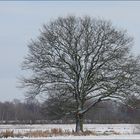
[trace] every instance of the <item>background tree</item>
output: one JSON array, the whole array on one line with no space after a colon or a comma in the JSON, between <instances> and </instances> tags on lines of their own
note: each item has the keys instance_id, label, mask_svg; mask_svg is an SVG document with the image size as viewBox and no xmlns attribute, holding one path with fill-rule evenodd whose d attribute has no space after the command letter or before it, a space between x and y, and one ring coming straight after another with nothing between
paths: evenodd
<instances>
[{"instance_id":1,"label":"background tree","mask_svg":"<svg viewBox=\"0 0 140 140\"><path fill-rule=\"evenodd\" d=\"M49 95L54 94L61 93L65 95L72 101L72 105L75 104L75 108L72 108L70 112L75 115L76 123L76 132L83 131L83 118L86 113L99 102L112 99L113 100L121 101L125 101L126 97L129 98L133 94L139 94L139 69L140 71L139 59L135 57L130 54L133 43L133 39L129 37L126 31L120 30L112 25L110 21L106 21L106 20L87 17L79 18L73 16L69 16L65 18L60 17L54 21L53 21L48 24L43 26L40 36L35 40L31 42L28 46L29 50L28 54L23 64L23 68L31 70L32 75L31 73L30 77L24 78L22 80L23 87L27 87L27 91L29 96L35 97L36 95L43 94ZM90 101L90 104L86 104Z\"/></svg>"},{"instance_id":2,"label":"background tree","mask_svg":"<svg viewBox=\"0 0 140 140\"><path fill-rule=\"evenodd\" d=\"M59 119L63 120L67 117L68 119L68 117L72 117L73 119L72 113L69 113L73 110L77 108L76 107L75 102L71 99L73 98L69 97L69 94L67 95L66 96L64 92L64 94L62 93L54 94L52 93L48 98L42 105L42 114L43 112L44 116L48 116L48 119L51 120L59 120Z\"/></svg>"}]
</instances>

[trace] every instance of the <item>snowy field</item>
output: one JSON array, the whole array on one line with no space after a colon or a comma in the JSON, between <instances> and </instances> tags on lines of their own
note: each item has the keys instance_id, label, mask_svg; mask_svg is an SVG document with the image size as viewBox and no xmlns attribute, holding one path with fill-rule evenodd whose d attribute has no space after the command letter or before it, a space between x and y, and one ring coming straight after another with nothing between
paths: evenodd
<instances>
[{"instance_id":1,"label":"snowy field","mask_svg":"<svg viewBox=\"0 0 140 140\"><path fill-rule=\"evenodd\" d=\"M125 134L140 134L140 124L84 124L84 130L96 131L94 132L98 133L102 133L106 132L115 131L116 133ZM46 125L40 124L42 125L0 125L0 133L1 131L10 130L14 130L14 132L23 132L30 131L43 130L41 131L49 130L55 128L61 128L63 130L71 130L69 131L75 130L75 124L44 124Z\"/></svg>"},{"instance_id":2,"label":"snowy field","mask_svg":"<svg viewBox=\"0 0 140 140\"><path fill-rule=\"evenodd\" d=\"M76 136L62 137L57 137L43 138L6 138L9 140L140 140L140 135L120 135L118 136Z\"/></svg>"},{"instance_id":3,"label":"snowy field","mask_svg":"<svg viewBox=\"0 0 140 140\"><path fill-rule=\"evenodd\" d=\"M70 139L68 140L77 139L75 140L82 139L94 139L92 140L99 139L109 139L113 140L122 139L122 140L127 139L127 140L134 139L138 139L140 140L140 124L85 124L84 126L84 130L88 130L96 132L97 134L101 134L102 135L88 136L60 136L56 137L40 138L30 138L33 140L39 140L50 139L55 140L55 139L59 140ZM12 129L15 133L17 132L24 133L28 131L34 131L39 130L44 131L49 130L55 128L60 128L63 130L68 130L70 131L75 130L75 125L73 124L46 124L44 125L0 125L0 132L2 132L8 130L12 131ZM14 139L21 140L23 139L26 140L30 139L25 137L23 138L7 138L10 139ZM111 133L109 132L114 132L119 133L116 135Z\"/></svg>"}]
</instances>

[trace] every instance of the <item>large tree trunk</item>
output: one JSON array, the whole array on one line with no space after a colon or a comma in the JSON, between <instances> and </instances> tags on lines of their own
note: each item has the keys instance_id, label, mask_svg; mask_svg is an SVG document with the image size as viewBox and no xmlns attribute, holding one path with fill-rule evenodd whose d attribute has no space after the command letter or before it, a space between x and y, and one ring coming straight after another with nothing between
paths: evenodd
<instances>
[{"instance_id":1,"label":"large tree trunk","mask_svg":"<svg viewBox=\"0 0 140 140\"><path fill-rule=\"evenodd\" d=\"M76 117L76 132L83 132L83 114L78 114L77 112Z\"/></svg>"}]
</instances>

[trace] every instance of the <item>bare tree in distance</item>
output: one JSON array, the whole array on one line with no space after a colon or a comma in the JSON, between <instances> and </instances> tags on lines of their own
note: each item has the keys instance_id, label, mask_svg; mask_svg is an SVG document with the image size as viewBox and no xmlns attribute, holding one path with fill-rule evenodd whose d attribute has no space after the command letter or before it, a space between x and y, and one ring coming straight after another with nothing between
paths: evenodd
<instances>
[{"instance_id":1,"label":"bare tree in distance","mask_svg":"<svg viewBox=\"0 0 140 140\"><path fill-rule=\"evenodd\" d=\"M36 40L32 40L30 44L28 45L29 51L23 63L23 67L25 70L29 70L33 73L28 77L22 78L22 86L27 88L28 96L33 97L37 95L46 94L47 96L53 94L60 94L68 98L72 103L72 105L75 104L75 108L71 108L71 111L67 112L75 114L76 124L76 132L80 132L83 131L83 118L86 113L93 107L100 102L108 100L114 100L119 101L125 103L126 99L130 97L133 94L139 94L139 81L140 77L139 72L140 70L139 57L136 57L131 54L131 48L133 45L133 38L129 36L125 30L119 29L113 26L111 22L103 19L91 18L87 16L83 17L69 16L65 18L61 17L43 26L40 36ZM90 101L90 104L86 104Z\"/></svg>"}]
</instances>

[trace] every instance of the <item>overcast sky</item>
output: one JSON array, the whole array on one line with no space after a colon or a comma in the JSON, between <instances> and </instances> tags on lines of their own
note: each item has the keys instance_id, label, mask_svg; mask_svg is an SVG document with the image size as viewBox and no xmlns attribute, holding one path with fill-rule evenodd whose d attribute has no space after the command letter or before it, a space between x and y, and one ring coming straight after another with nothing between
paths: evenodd
<instances>
[{"instance_id":1,"label":"overcast sky","mask_svg":"<svg viewBox=\"0 0 140 140\"><path fill-rule=\"evenodd\" d=\"M25 1L0 1L0 101L4 101L8 100L12 101L15 97L16 98L23 100L24 96L23 91L16 88L19 84L18 85L18 79L16 79L22 75L21 66L24 57L27 53L28 49L27 50L27 45L30 41L32 39L36 38L39 34L39 30L42 26L42 24L47 23L52 20L60 16L74 15L77 16L89 15L93 17L102 17L113 22L114 25L121 28L127 29L129 34L134 37L135 43L132 51L136 54L140 54L140 1L134 1L136 2L128 1L98 1L100 2L94 1L52 1L29 1L31 2Z\"/></svg>"}]
</instances>

